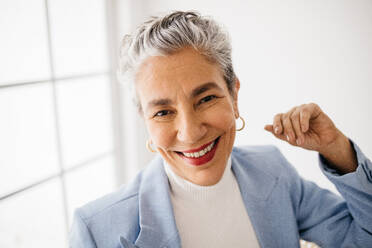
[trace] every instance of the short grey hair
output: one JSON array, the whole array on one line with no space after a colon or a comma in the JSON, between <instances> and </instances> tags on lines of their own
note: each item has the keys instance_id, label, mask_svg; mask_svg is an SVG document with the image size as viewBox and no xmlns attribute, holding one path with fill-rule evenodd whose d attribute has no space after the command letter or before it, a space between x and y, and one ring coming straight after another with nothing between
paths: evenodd
<instances>
[{"instance_id":1,"label":"short grey hair","mask_svg":"<svg viewBox=\"0 0 372 248\"><path fill-rule=\"evenodd\" d=\"M122 44L120 51L118 76L120 81L129 81L131 90L133 94L133 100L141 112L142 110L133 86L135 78L136 71L143 61L150 56L162 56L171 55L186 47L191 47L198 51L209 61L218 64L221 70L231 96L234 91L234 83L236 78L232 64L231 47L229 35L218 23L209 17L201 16L198 12L192 11L176 11L163 16L153 16L139 26L133 35L125 35Z\"/></svg>"}]
</instances>

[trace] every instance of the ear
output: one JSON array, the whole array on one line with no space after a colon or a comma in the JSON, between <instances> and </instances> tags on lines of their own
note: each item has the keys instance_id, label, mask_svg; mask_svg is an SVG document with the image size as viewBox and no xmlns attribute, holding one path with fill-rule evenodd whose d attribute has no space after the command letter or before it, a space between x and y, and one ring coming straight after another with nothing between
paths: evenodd
<instances>
[{"instance_id":1,"label":"ear","mask_svg":"<svg viewBox=\"0 0 372 248\"><path fill-rule=\"evenodd\" d=\"M239 117L238 100L238 95L240 87L240 82L238 78L236 77L234 86L233 99L233 105L235 118L238 118Z\"/></svg>"}]
</instances>

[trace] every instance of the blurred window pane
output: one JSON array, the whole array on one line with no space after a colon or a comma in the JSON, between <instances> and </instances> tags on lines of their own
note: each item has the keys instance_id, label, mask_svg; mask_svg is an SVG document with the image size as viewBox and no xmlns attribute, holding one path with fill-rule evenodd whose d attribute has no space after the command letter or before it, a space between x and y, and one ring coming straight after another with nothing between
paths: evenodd
<instances>
[{"instance_id":1,"label":"blurred window pane","mask_svg":"<svg viewBox=\"0 0 372 248\"><path fill-rule=\"evenodd\" d=\"M49 59L47 42L46 23L45 9L44 0L0 0L0 28L1 32L0 47L0 66L1 70L0 77L0 84L8 84L17 81L31 81L49 78Z\"/></svg>"},{"instance_id":2,"label":"blurred window pane","mask_svg":"<svg viewBox=\"0 0 372 248\"><path fill-rule=\"evenodd\" d=\"M90 164L66 174L66 185L67 197L69 212L69 226L70 226L74 210L78 207L80 207L85 204L98 198L113 191L115 186L114 175L114 161L111 155L105 158L91 164Z\"/></svg>"},{"instance_id":3,"label":"blurred window pane","mask_svg":"<svg viewBox=\"0 0 372 248\"><path fill-rule=\"evenodd\" d=\"M107 58L107 51L105 26L106 22L105 15L105 0L49 0L49 7L53 52L56 77L102 71L106 71L108 67Z\"/></svg>"},{"instance_id":4,"label":"blurred window pane","mask_svg":"<svg viewBox=\"0 0 372 248\"><path fill-rule=\"evenodd\" d=\"M64 217L63 205L61 193L60 179L56 179L43 184L0 202L0 247L24 248L35 247L49 247L58 248L67 247L66 240L66 231L65 233L66 223Z\"/></svg>"},{"instance_id":5,"label":"blurred window pane","mask_svg":"<svg viewBox=\"0 0 372 248\"><path fill-rule=\"evenodd\" d=\"M93 77L73 80L61 81L57 83L57 98L58 102L61 137L63 158L66 168L82 162L99 154L104 153L113 149L112 132L112 120L109 81L107 76Z\"/></svg>"},{"instance_id":6,"label":"blurred window pane","mask_svg":"<svg viewBox=\"0 0 372 248\"><path fill-rule=\"evenodd\" d=\"M0 0L0 28L3 34L0 40L0 85L8 85L0 88L0 196L9 195L0 201L0 247L67 247L67 219L63 208L67 205L71 219L74 208L114 190L113 160L112 113L110 89L110 81L108 75L108 59L106 39L106 2L102 0L32 0ZM66 169L84 163L81 167L65 172L67 193L61 187L60 160ZM50 29L51 51L48 44L48 24ZM66 203L62 197L62 192L69 195ZM10 84L24 83L15 87ZM45 183L36 183L47 178ZM64 76L75 79L64 80ZM55 101L58 108L55 114ZM54 75L50 73L54 67ZM52 175L55 179L47 179ZM17 191L25 187L24 191ZM92 74L89 78L86 74Z\"/></svg>"},{"instance_id":7,"label":"blurred window pane","mask_svg":"<svg viewBox=\"0 0 372 248\"><path fill-rule=\"evenodd\" d=\"M0 195L16 189L20 187L59 171L56 146L56 138L51 84L47 83L38 84L0 89L0 175Z\"/></svg>"}]
</instances>

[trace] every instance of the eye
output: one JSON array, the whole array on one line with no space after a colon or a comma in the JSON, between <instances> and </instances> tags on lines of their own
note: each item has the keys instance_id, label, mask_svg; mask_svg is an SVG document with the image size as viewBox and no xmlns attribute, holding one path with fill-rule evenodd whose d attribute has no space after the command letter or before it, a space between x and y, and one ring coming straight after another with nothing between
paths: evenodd
<instances>
[{"instance_id":1,"label":"eye","mask_svg":"<svg viewBox=\"0 0 372 248\"><path fill-rule=\"evenodd\" d=\"M216 98L218 98L214 95L211 95L207 96L201 99L199 103L201 104L202 103L208 102Z\"/></svg>"},{"instance_id":2,"label":"eye","mask_svg":"<svg viewBox=\"0 0 372 248\"><path fill-rule=\"evenodd\" d=\"M172 112L169 110L162 110L158 112L153 116L156 117L163 117L170 114Z\"/></svg>"}]
</instances>

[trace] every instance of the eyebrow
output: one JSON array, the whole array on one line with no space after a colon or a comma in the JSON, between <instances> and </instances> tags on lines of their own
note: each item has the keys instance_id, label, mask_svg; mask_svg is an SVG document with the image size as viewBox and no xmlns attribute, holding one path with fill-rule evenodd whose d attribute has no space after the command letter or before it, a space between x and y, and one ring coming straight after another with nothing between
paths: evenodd
<instances>
[{"instance_id":1,"label":"eyebrow","mask_svg":"<svg viewBox=\"0 0 372 248\"><path fill-rule=\"evenodd\" d=\"M222 91L221 87L219 86L214 82L208 82L192 90L191 94L190 95L191 98L194 98L199 95L211 89L217 89L221 91ZM149 102L148 105L149 107L164 106L172 104L172 100L167 98L163 98L165 99L155 99Z\"/></svg>"},{"instance_id":2,"label":"eyebrow","mask_svg":"<svg viewBox=\"0 0 372 248\"><path fill-rule=\"evenodd\" d=\"M211 89L217 89L221 91L223 90L214 82L208 82L194 89L191 94L191 98L193 98Z\"/></svg>"}]
</instances>

